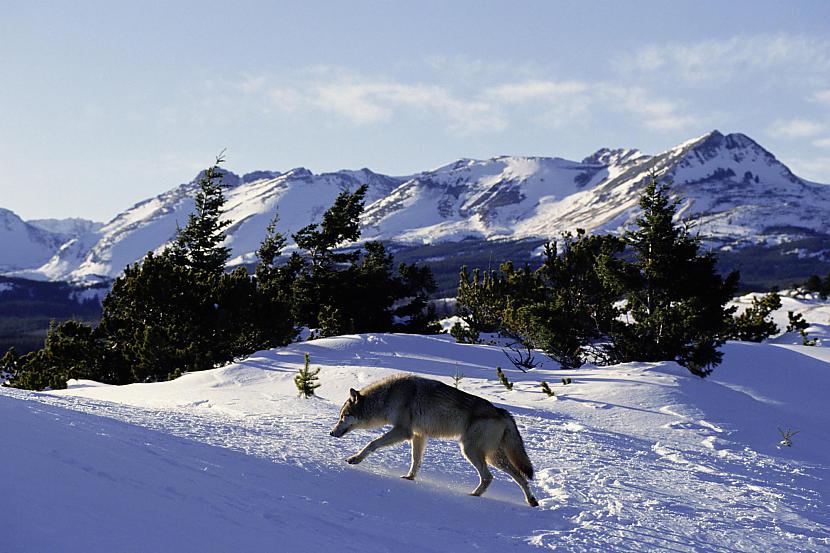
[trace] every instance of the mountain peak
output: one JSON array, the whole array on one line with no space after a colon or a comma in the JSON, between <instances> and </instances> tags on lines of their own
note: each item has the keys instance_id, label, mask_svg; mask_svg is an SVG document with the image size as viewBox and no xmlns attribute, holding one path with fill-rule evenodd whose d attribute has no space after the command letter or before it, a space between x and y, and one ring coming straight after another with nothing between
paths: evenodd
<instances>
[{"instance_id":1,"label":"mountain peak","mask_svg":"<svg viewBox=\"0 0 830 553\"><path fill-rule=\"evenodd\" d=\"M308 169L304 167L297 167L293 168L282 175L292 178L300 178L300 179L313 177L313 173Z\"/></svg>"},{"instance_id":2,"label":"mountain peak","mask_svg":"<svg viewBox=\"0 0 830 553\"><path fill-rule=\"evenodd\" d=\"M219 166L217 170L221 177L221 181L223 185L229 188L232 188L237 186L243 182L239 176L232 172ZM189 187L191 185L196 185L203 177L205 173L205 170L201 170L194 178L191 182L183 186Z\"/></svg>"},{"instance_id":3,"label":"mountain peak","mask_svg":"<svg viewBox=\"0 0 830 553\"><path fill-rule=\"evenodd\" d=\"M614 149L603 147L592 154L584 158L581 163L591 165L599 165L606 166L622 164L643 155L639 150L635 149L622 148Z\"/></svg>"},{"instance_id":4,"label":"mountain peak","mask_svg":"<svg viewBox=\"0 0 830 553\"><path fill-rule=\"evenodd\" d=\"M244 174L241 178L241 183L249 183L261 180L268 180L273 179L280 176L282 173L278 171L257 170Z\"/></svg>"},{"instance_id":5,"label":"mountain peak","mask_svg":"<svg viewBox=\"0 0 830 553\"><path fill-rule=\"evenodd\" d=\"M740 133L734 133L724 134L717 130L713 130L712 132L682 144L674 151L684 150L695 155L702 160L708 160L720 156L729 157L739 161L747 155L766 159L768 163L779 163L773 155L747 135Z\"/></svg>"}]
</instances>

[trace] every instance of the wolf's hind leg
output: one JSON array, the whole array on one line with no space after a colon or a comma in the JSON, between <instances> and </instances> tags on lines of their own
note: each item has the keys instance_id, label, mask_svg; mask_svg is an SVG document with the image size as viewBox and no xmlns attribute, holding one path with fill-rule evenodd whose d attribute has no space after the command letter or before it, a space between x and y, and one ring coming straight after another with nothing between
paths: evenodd
<instances>
[{"instance_id":1,"label":"wolf's hind leg","mask_svg":"<svg viewBox=\"0 0 830 553\"><path fill-rule=\"evenodd\" d=\"M484 452L475 445L466 440L462 440L461 445L462 453L475 468L479 474L480 482L470 495L479 496L483 494L489 486L493 479L492 474L489 469L486 462Z\"/></svg>"},{"instance_id":2,"label":"wolf's hind leg","mask_svg":"<svg viewBox=\"0 0 830 553\"><path fill-rule=\"evenodd\" d=\"M411 431L400 427L392 427L388 432L376 439L370 442L357 454L345 459L350 464L355 464L359 463L366 458L369 454L382 447L387 447L408 439L411 437Z\"/></svg>"},{"instance_id":3,"label":"wolf's hind leg","mask_svg":"<svg viewBox=\"0 0 830 553\"><path fill-rule=\"evenodd\" d=\"M528 481L522 473L514 467L507 457L503 449L500 447L496 454L493 458L489 459L492 465L508 474L519 486L523 491L527 504L533 507L538 506L538 502L530 489Z\"/></svg>"},{"instance_id":4,"label":"wolf's hind leg","mask_svg":"<svg viewBox=\"0 0 830 553\"><path fill-rule=\"evenodd\" d=\"M427 437L417 434L413 434L411 441L411 465L407 474L401 477L410 480L414 480L421 466L424 453L427 441Z\"/></svg>"}]
</instances>

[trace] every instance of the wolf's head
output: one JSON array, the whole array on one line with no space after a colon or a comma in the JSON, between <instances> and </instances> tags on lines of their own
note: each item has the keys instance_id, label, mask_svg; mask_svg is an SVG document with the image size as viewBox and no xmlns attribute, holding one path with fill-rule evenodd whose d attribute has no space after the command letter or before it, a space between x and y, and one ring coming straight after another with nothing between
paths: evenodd
<instances>
[{"instance_id":1,"label":"wolf's head","mask_svg":"<svg viewBox=\"0 0 830 553\"><path fill-rule=\"evenodd\" d=\"M346 401L340 411L339 421L331 431L329 435L340 438L350 431L359 427L363 419L364 398L358 390L350 389L350 396Z\"/></svg>"}]
</instances>

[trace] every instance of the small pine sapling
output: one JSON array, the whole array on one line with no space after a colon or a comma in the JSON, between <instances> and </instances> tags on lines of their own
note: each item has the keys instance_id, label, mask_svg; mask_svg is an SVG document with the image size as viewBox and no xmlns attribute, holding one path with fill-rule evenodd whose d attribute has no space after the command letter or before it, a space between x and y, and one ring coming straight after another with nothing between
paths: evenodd
<instances>
[{"instance_id":1,"label":"small pine sapling","mask_svg":"<svg viewBox=\"0 0 830 553\"><path fill-rule=\"evenodd\" d=\"M568 377L564 377L560 379L563 385L567 385L573 383L572 378Z\"/></svg>"},{"instance_id":2,"label":"small pine sapling","mask_svg":"<svg viewBox=\"0 0 830 553\"><path fill-rule=\"evenodd\" d=\"M307 399L315 395L314 390L321 386L317 381L320 368L313 370L309 369L309 354L306 352L304 366L294 378L294 383L298 390L298 395Z\"/></svg>"},{"instance_id":3,"label":"small pine sapling","mask_svg":"<svg viewBox=\"0 0 830 553\"><path fill-rule=\"evenodd\" d=\"M792 447L792 437L799 433L800 431L789 428L785 430L779 427L778 430L783 439L778 444L782 446Z\"/></svg>"},{"instance_id":4,"label":"small pine sapling","mask_svg":"<svg viewBox=\"0 0 830 553\"><path fill-rule=\"evenodd\" d=\"M541 381L540 385L543 392L549 397L553 397L555 396L555 392L550 388L549 384L545 381Z\"/></svg>"},{"instance_id":5,"label":"small pine sapling","mask_svg":"<svg viewBox=\"0 0 830 553\"><path fill-rule=\"evenodd\" d=\"M787 332L791 332L798 331L802 339L802 345L809 346L814 346L817 344L817 340L808 338L806 330L809 326L809 324L803 317L802 313L796 314L792 311L788 311L788 325L786 329Z\"/></svg>"},{"instance_id":6,"label":"small pine sapling","mask_svg":"<svg viewBox=\"0 0 830 553\"><path fill-rule=\"evenodd\" d=\"M498 378L501 384L508 390L513 390L513 384L507 378L500 367L497 367L496 372Z\"/></svg>"},{"instance_id":7,"label":"small pine sapling","mask_svg":"<svg viewBox=\"0 0 830 553\"><path fill-rule=\"evenodd\" d=\"M456 371L452 378L453 378L454 385L456 389L459 389L459 386L461 381L465 376L464 374L458 371Z\"/></svg>"},{"instance_id":8,"label":"small pine sapling","mask_svg":"<svg viewBox=\"0 0 830 553\"><path fill-rule=\"evenodd\" d=\"M478 343L479 339L479 333L471 328L460 323L456 322L450 329L450 334L455 338L457 343L470 344Z\"/></svg>"}]
</instances>

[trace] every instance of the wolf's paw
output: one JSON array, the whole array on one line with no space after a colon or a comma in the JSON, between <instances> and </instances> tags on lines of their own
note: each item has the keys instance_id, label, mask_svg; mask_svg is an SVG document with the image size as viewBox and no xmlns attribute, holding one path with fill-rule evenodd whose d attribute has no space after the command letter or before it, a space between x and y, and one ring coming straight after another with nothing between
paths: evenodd
<instances>
[{"instance_id":1,"label":"wolf's paw","mask_svg":"<svg viewBox=\"0 0 830 553\"><path fill-rule=\"evenodd\" d=\"M408 475L402 475L401 478L404 479L411 481L412 481L416 478L414 477L416 476L407 474Z\"/></svg>"},{"instance_id":2,"label":"wolf's paw","mask_svg":"<svg viewBox=\"0 0 830 553\"><path fill-rule=\"evenodd\" d=\"M359 463L363 460L357 455L353 455L353 456L346 458L346 462L353 465Z\"/></svg>"},{"instance_id":3,"label":"wolf's paw","mask_svg":"<svg viewBox=\"0 0 830 553\"><path fill-rule=\"evenodd\" d=\"M527 499L527 504L532 507L537 507L540 505L535 497L532 496Z\"/></svg>"}]
</instances>

